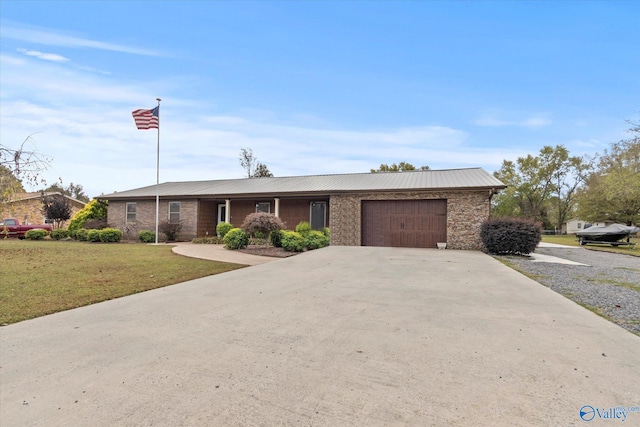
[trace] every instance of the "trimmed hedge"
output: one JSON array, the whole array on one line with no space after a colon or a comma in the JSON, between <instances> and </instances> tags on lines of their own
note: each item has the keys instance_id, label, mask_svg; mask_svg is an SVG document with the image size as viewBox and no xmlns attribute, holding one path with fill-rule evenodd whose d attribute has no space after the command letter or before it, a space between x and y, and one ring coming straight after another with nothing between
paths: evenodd
<instances>
[{"instance_id":1,"label":"trimmed hedge","mask_svg":"<svg viewBox=\"0 0 640 427\"><path fill-rule=\"evenodd\" d=\"M240 228L233 228L226 234L223 240L224 243L227 248L232 250L243 249L248 245L249 241L249 237L247 233Z\"/></svg>"},{"instance_id":2,"label":"trimmed hedge","mask_svg":"<svg viewBox=\"0 0 640 427\"><path fill-rule=\"evenodd\" d=\"M282 236L282 232L283 231L280 230L276 231L272 231L270 234L269 238L271 245L278 248L282 247L282 240L281 242Z\"/></svg>"},{"instance_id":3,"label":"trimmed hedge","mask_svg":"<svg viewBox=\"0 0 640 427\"><path fill-rule=\"evenodd\" d=\"M50 235L51 239L55 240L59 240L66 239L70 237L70 233L69 230L65 229L55 229L51 231Z\"/></svg>"},{"instance_id":4,"label":"trimmed hedge","mask_svg":"<svg viewBox=\"0 0 640 427\"><path fill-rule=\"evenodd\" d=\"M234 228L232 224L225 222L220 222L216 227L216 233L218 237L223 238L224 238L227 233L232 229Z\"/></svg>"},{"instance_id":5,"label":"trimmed hedge","mask_svg":"<svg viewBox=\"0 0 640 427\"><path fill-rule=\"evenodd\" d=\"M46 237L48 233L47 230L41 229L30 229L32 230L28 230L25 234L25 239L32 240L42 240Z\"/></svg>"},{"instance_id":6,"label":"trimmed hedge","mask_svg":"<svg viewBox=\"0 0 640 427\"><path fill-rule=\"evenodd\" d=\"M87 231L87 241L94 242L100 242L100 230L94 229L90 229L88 230Z\"/></svg>"},{"instance_id":7,"label":"trimmed hedge","mask_svg":"<svg viewBox=\"0 0 640 427\"><path fill-rule=\"evenodd\" d=\"M141 230L139 233L138 237L141 243L154 243L155 241L155 232L147 230Z\"/></svg>"},{"instance_id":8,"label":"trimmed hedge","mask_svg":"<svg viewBox=\"0 0 640 427\"><path fill-rule=\"evenodd\" d=\"M502 218L498 219L491 219L484 222L481 226L480 236L486 251L491 254L504 255L509 254L524 255L534 252L541 239L542 233L541 226L531 221L515 218Z\"/></svg>"},{"instance_id":9,"label":"trimmed hedge","mask_svg":"<svg viewBox=\"0 0 640 427\"><path fill-rule=\"evenodd\" d=\"M119 229L113 228L105 228L99 231L99 240L104 243L113 243L120 242L122 238L123 233Z\"/></svg>"},{"instance_id":10,"label":"trimmed hedge","mask_svg":"<svg viewBox=\"0 0 640 427\"><path fill-rule=\"evenodd\" d=\"M312 250L321 248L325 247L329 245L329 238L323 232L315 230L310 230L307 234L303 236L304 240L304 244L307 249Z\"/></svg>"},{"instance_id":11,"label":"trimmed hedge","mask_svg":"<svg viewBox=\"0 0 640 427\"><path fill-rule=\"evenodd\" d=\"M84 228L81 228L74 231L72 231L72 237L79 241L87 241L88 239L88 230Z\"/></svg>"},{"instance_id":12,"label":"trimmed hedge","mask_svg":"<svg viewBox=\"0 0 640 427\"><path fill-rule=\"evenodd\" d=\"M281 241L282 247L285 251L292 252L302 252L305 247L305 240L303 236L299 233L294 231L281 231Z\"/></svg>"}]
</instances>

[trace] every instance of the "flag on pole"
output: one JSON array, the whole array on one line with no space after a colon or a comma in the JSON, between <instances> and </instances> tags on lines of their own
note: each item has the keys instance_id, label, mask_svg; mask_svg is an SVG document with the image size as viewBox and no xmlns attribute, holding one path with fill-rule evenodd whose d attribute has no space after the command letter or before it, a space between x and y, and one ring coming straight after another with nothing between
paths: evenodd
<instances>
[{"instance_id":1,"label":"flag on pole","mask_svg":"<svg viewBox=\"0 0 640 427\"><path fill-rule=\"evenodd\" d=\"M159 128L159 106L152 109L139 109L132 112L133 117L138 130L146 130L154 128L157 129Z\"/></svg>"}]
</instances>

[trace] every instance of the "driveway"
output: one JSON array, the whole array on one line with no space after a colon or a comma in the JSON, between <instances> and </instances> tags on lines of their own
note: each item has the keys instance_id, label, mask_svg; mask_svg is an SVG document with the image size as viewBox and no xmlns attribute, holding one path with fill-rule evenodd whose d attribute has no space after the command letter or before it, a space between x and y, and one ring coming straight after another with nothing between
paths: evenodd
<instances>
[{"instance_id":1,"label":"driveway","mask_svg":"<svg viewBox=\"0 0 640 427\"><path fill-rule=\"evenodd\" d=\"M599 317L484 254L466 251L355 247L329 247L296 256L11 325L0 329L0 426L229 425L464 425L584 425L581 416L594 419L588 425L615 425L623 419L599 419L606 413L623 417L618 407L640 407L640 338ZM626 426L640 423L640 412L624 412Z\"/></svg>"}]
</instances>

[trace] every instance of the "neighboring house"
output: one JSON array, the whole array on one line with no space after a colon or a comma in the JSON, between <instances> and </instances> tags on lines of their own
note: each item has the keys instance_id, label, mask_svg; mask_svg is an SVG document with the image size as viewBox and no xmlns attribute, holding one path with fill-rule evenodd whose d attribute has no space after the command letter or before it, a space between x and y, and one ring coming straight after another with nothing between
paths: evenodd
<instances>
[{"instance_id":1,"label":"neighboring house","mask_svg":"<svg viewBox=\"0 0 640 427\"><path fill-rule=\"evenodd\" d=\"M481 249L479 233L481 223L489 218L491 197L506 186L481 168L463 169L286 177L180 182L170 182L101 196L97 199L108 200L108 223L125 231L155 230L155 199L157 190L160 197L160 220L181 220L183 224L181 239L216 235L216 225L223 221L240 226L248 214L261 211L275 214L284 221L288 229L293 229L301 221L309 221L314 229L331 228L331 245L414 247L436 248L438 242L446 242L451 249Z\"/></svg>"},{"instance_id":2,"label":"neighboring house","mask_svg":"<svg viewBox=\"0 0 640 427\"><path fill-rule=\"evenodd\" d=\"M590 223L586 221L578 219L572 219L565 224L562 230L563 234L575 234L575 233L591 226L606 226L614 223L610 221L598 222Z\"/></svg>"},{"instance_id":3,"label":"neighboring house","mask_svg":"<svg viewBox=\"0 0 640 427\"><path fill-rule=\"evenodd\" d=\"M2 213L2 217L9 217L16 218L25 224L36 224L53 223L53 220L50 220L43 215L42 210L43 207L42 198L46 196L58 195L67 199L71 208L71 217L85 206L86 203L58 192L26 192L12 195L11 201L7 202Z\"/></svg>"}]
</instances>

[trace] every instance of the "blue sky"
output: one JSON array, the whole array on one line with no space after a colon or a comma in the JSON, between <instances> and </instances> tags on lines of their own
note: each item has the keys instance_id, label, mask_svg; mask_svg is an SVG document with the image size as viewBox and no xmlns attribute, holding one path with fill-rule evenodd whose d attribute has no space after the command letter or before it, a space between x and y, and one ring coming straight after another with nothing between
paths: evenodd
<instances>
[{"instance_id":1,"label":"blue sky","mask_svg":"<svg viewBox=\"0 0 640 427\"><path fill-rule=\"evenodd\" d=\"M5 146L16 146L33 133L34 148L54 159L44 175L48 182L80 183L91 196L156 184L156 132L136 130L130 111L155 106L157 97L161 97L160 182L239 178L245 173L237 161L241 147L248 147L277 176L365 172L382 164L404 161L437 169L480 166L493 173L503 161L538 152L545 145L565 145L572 155L596 154L627 135L625 120L640 118L640 2L499 2L237 1L29 1L3 0L0 4L0 139Z\"/></svg>"}]
</instances>

